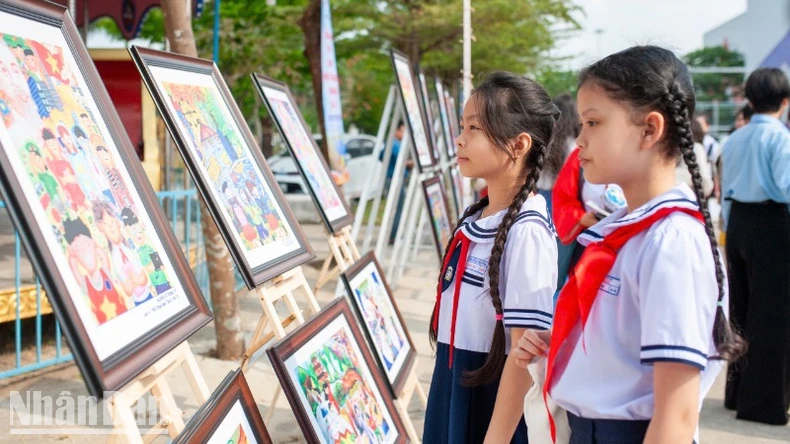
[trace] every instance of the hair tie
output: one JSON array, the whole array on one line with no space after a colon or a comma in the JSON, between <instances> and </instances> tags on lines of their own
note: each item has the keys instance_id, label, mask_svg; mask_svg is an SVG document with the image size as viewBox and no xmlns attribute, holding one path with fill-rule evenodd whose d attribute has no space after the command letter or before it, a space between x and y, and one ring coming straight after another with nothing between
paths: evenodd
<instances>
[{"instance_id":1,"label":"hair tie","mask_svg":"<svg viewBox=\"0 0 790 444\"><path fill-rule=\"evenodd\" d=\"M718 308L719 307L723 307L724 301L721 299L719 299L717 303Z\"/></svg>"},{"instance_id":2,"label":"hair tie","mask_svg":"<svg viewBox=\"0 0 790 444\"><path fill-rule=\"evenodd\" d=\"M497 314L496 316L496 320L499 321L503 320L503 314Z\"/></svg>"}]
</instances>

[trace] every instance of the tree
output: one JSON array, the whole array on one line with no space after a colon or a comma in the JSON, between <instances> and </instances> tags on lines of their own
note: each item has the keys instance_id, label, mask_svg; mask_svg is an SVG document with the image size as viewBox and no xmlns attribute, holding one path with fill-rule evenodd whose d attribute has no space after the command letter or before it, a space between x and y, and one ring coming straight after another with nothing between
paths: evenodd
<instances>
[{"instance_id":1,"label":"tree","mask_svg":"<svg viewBox=\"0 0 790 444\"><path fill-rule=\"evenodd\" d=\"M732 94L732 89L742 84L744 80L744 74L728 74L706 73L704 74L694 74L693 77L698 101L727 100ZM689 53L684 58L686 63L691 67L741 67L745 66L743 54L721 46L703 48Z\"/></svg>"},{"instance_id":2,"label":"tree","mask_svg":"<svg viewBox=\"0 0 790 444\"><path fill-rule=\"evenodd\" d=\"M574 71L561 70L557 70L553 68L540 69L535 76L535 80L544 87L551 97L564 93L569 93L575 96L578 88L578 72Z\"/></svg>"},{"instance_id":3,"label":"tree","mask_svg":"<svg viewBox=\"0 0 790 444\"><path fill-rule=\"evenodd\" d=\"M342 76L351 76L354 82L349 85L345 79L344 112L348 119L368 131L375 131L375 123L369 121L380 117L388 86L395 80L386 51L393 47L407 54L413 65L419 65L429 79L436 75L453 90L457 91L461 76L462 56L461 44L462 32L462 8L458 0L334 0L332 1L338 58L345 61L339 64ZM534 72L552 59L546 54L553 46L559 33L572 32L580 27L571 14L580 9L569 0L522 0L516 8L510 0L488 0L484 2L475 2L472 22L475 38L472 48L473 75L497 69L521 72ZM365 85L359 89L357 81ZM354 93L348 95L349 86Z\"/></svg>"},{"instance_id":4,"label":"tree","mask_svg":"<svg viewBox=\"0 0 790 444\"><path fill-rule=\"evenodd\" d=\"M235 279L230 254L204 202L201 206L202 218L202 225L210 283L210 295L212 303L217 341L217 355L219 359L231 360L240 358L245 350L238 302L235 292ZM165 31L170 44L171 51L189 56L197 56L197 49L191 23L191 13L186 9L184 0L162 0L162 7Z\"/></svg>"}]
</instances>

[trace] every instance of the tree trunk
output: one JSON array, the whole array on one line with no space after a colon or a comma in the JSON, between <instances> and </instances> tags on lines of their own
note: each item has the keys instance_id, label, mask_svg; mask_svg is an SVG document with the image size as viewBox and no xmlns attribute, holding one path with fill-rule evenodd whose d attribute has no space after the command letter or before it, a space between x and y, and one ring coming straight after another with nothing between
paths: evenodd
<instances>
[{"instance_id":1,"label":"tree trunk","mask_svg":"<svg viewBox=\"0 0 790 444\"><path fill-rule=\"evenodd\" d=\"M321 150L325 158L331 164L333 158L329 155L328 142L324 121L322 86L321 51L321 0L310 0L302 16L298 21L298 24L303 31L305 47L304 53L309 63L315 100L316 105L319 125L322 136Z\"/></svg>"},{"instance_id":2,"label":"tree trunk","mask_svg":"<svg viewBox=\"0 0 790 444\"><path fill-rule=\"evenodd\" d=\"M273 122L270 116L262 118L258 118L261 129L261 149L264 156L267 159L274 154L273 139L273 134L274 130L273 126Z\"/></svg>"},{"instance_id":3,"label":"tree trunk","mask_svg":"<svg viewBox=\"0 0 790 444\"><path fill-rule=\"evenodd\" d=\"M217 343L216 352L218 359L235 360L242 356L244 349L243 335L238 301L235 292L235 278L230 254L205 204L201 202L202 227L205 243L205 250L210 282L210 296L212 302ZM197 57L197 50L191 24L191 11L187 10L184 0L162 0L161 5L164 14L165 30L172 52Z\"/></svg>"}]
</instances>

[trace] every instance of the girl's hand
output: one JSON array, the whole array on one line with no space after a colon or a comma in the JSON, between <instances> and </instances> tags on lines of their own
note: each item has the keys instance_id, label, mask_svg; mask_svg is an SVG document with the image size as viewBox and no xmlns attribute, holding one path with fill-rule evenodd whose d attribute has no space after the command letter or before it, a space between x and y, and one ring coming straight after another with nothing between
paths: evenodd
<instances>
[{"instance_id":1,"label":"girl's hand","mask_svg":"<svg viewBox=\"0 0 790 444\"><path fill-rule=\"evenodd\" d=\"M582 217L579 223L579 224L585 228L588 228L598 223L599 219L596 216L594 212L586 212Z\"/></svg>"},{"instance_id":2,"label":"girl's hand","mask_svg":"<svg viewBox=\"0 0 790 444\"><path fill-rule=\"evenodd\" d=\"M518 366L525 369L536 356L547 356L551 333L548 331L535 330L531 329L526 329L516 345L511 351L515 359Z\"/></svg>"}]
</instances>

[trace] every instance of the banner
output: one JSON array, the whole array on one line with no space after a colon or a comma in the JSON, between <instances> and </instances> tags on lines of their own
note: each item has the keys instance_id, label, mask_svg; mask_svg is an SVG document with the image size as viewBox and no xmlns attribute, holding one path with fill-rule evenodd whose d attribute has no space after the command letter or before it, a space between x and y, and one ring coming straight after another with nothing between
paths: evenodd
<instances>
[{"instance_id":1,"label":"banner","mask_svg":"<svg viewBox=\"0 0 790 444\"><path fill-rule=\"evenodd\" d=\"M324 121L329 152L331 157L336 154L344 155L346 151L342 139L344 128L335 52L334 41L329 0L322 0L321 13L321 52L322 74L322 92ZM339 166L331 162L334 169Z\"/></svg>"}]
</instances>

